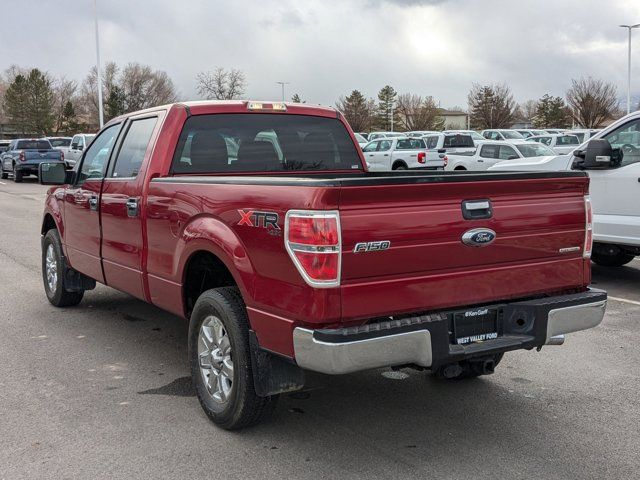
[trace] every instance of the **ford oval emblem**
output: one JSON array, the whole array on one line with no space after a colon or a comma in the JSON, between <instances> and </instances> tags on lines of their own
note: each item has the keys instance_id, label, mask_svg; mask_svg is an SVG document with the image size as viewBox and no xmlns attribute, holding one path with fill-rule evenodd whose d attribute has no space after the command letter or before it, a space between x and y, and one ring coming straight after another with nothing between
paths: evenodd
<instances>
[{"instance_id":1,"label":"ford oval emblem","mask_svg":"<svg viewBox=\"0 0 640 480\"><path fill-rule=\"evenodd\" d=\"M472 246L479 247L486 246L492 243L496 238L496 234L493 230L486 228L476 228L478 229L473 229L466 232L462 235L462 242L467 245Z\"/></svg>"}]
</instances>

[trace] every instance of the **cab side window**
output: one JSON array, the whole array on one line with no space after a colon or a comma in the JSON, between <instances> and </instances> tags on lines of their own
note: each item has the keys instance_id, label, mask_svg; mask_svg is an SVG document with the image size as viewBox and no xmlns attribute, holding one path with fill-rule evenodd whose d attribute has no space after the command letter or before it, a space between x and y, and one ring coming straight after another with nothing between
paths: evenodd
<instances>
[{"instance_id":1,"label":"cab side window","mask_svg":"<svg viewBox=\"0 0 640 480\"><path fill-rule=\"evenodd\" d=\"M390 149L392 144L392 141L390 140L383 140L379 142L379 146L378 151L386 151Z\"/></svg>"},{"instance_id":2,"label":"cab side window","mask_svg":"<svg viewBox=\"0 0 640 480\"><path fill-rule=\"evenodd\" d=\"M506 160L512 159L514 158L518 158L518 156L513 148L509 146L503 145L501 145L500 148L499 155L499 159Z\"/></svg>"},{"instance_id":3,"label":"cab side window","mask_svg":"<svg viewBox=\"0 0 640 480\"><path fill-rule=\"evenodd\" d=\"M430 149L435 149L437 146L438 141L439 137L437 136L430 136L426 138L427 148Z\"/></svg>"},{"instance_id":4,"label":"cab side window","mask_svg":"<svg viewBox=\"0 0 640 480\"><path fill-rule=\"evenodd\" d=\"M377 150L377 146L379 142L375 142L375 141L368 144L364 147L363 152L373 152Z\"/></svg>"},{"instance_id":5,"label":"cab side window","mask_svg":"<svg viewBox=\"0 0 640 480\"><path fill-rule=\"evenodd\" d=\"M636 119L622 126L602 138L604 138L609 141L613 149L618 149L622 154L622 158L619 164L614 167L621 167L640 162L640 119Z\"/></svg>"},{"instance_id":6,"label":"cab side window","mask_svg":"<svg viewBox=\"0 0 640 480\"><path fill-rule=\"evenodd\" d=\"M483 145L480 152L480 157L494 159L498 158L499 145Z\"/></svg>"},{"instance_id":7,"label":"cab side window","mask_svg":"<svg viewBox=\"0 0 640 480\"><path fill-rule=\"evenodd\" d=\"M130 123L115 160L115 165L109 176L113 178L134 178L138 174L157 122L157 117L144 118L146 119L135 120Z\"/></svg>"},{"instance_id":8,"label":"cab side window","mask_svg":"<svg viewBox=\"0 0 640 480\"><path fill-rule=\"evenodd\" d=\"M90 148L86 150L76 181L76 185L82 185L87 179L94 178L103 178L105 174L107 162L122 124L117 124L106 128L96 137L95 141L91 144Z\"/></svg>"}]
</instances>

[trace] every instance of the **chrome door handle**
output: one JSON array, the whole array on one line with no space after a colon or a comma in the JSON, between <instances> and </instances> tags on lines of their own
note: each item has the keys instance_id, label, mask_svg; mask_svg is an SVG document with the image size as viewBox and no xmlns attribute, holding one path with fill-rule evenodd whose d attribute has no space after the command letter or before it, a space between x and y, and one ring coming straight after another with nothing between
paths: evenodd
<instances>
[{"instance_id":1,"label":"chrome door handle","mask_svg":"<svg viewBox=\"0 0 640 480\"><path fill-rule=\"evenodd\" d=\"M127 213L128 217L136 217L138 214L138 200L134 198L131 198L127 200L126 205Z\"/></svg>"}]
</instances>

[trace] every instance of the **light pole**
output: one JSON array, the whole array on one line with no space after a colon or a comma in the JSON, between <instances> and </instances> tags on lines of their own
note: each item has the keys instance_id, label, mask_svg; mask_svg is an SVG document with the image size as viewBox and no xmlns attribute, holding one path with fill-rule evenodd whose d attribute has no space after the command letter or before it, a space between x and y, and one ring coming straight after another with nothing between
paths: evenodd
<instances>
[{"instance_id":1,"label":"light pole","mask_svg":"<svg viewBox=\"0 0 640 480\"><path fill-rule=\"evenodd\" d=\"M99 44L98 16L97 13L97 0L94 0L94 13L95 27L96 49L96 57L97 61L96 65L97 73L98 104L99 116L99 123L101 129L103 126L103 109L102 86L102 82L100 61Z\"/></svg>"},{"instance_id":2,"label":"light pole","mask_svg":"<svg viewBox=\"0 0 640 480\"><path fill-rule=\"evenodd\" d=\"M285 102L285 85L290 84L290 82L287 82L279 81L275 83L281 85L282 89L282 102Z\"/></svg>"},{"instance_id":3,"label":"light pole","mask_svg":"<svg viewBox=\"0 0 640 480\"><path fill-rule=\"evenodd\" d=\"M640 27L640 24L633 25L621 25L619 26L628 29L628 74L627 97L627 114L629 114L631 110L630 100L631 82L631 47L632 29Z\"/></svg>"}]
</instances>

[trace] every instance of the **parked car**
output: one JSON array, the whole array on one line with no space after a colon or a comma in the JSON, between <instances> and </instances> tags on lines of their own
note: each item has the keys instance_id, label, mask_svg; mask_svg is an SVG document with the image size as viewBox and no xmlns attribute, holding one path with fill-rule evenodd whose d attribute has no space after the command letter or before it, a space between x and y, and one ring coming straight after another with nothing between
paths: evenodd
<instances>
[{"instance_id":1,"label":"parked car","mask_svg":"<svg viewBox=\"0 0 640 480\"><path fill-rule=\"evenodd\" d=\"M584 143L586 141L592 137L601 130L595 129L575 129L571 130L567 130L560 133L565 134L575 135L578 139L580 144Z\"/></svg>"},{"instance_id":2,"label":"parked car","mask_svg":"<svg viewBox=\"0 0 640 480\"><path fill-rule=\"evenodd\" d=\"M11 142L11 140L0 140L0 154L8 150L8 148Z\"/></svg>"},{"instance_id":3,"label":"parked car","mask_svg":"<svg viewBox=\"0 0 640 480\"><path fill-rule=\"evenodd\" d=\"M446 130L441 133L450 134L466 134L470 135L474 142L484 141L486 139L481 134L475 131L471 130Z\"/></svg>"},{"instance_id":4,"label":"parked car","mask_svg":"<svg viewBox=\"0 0 640 480\"><path fill-rule=\"evenodd\" d=\"M368 135L370 134L363 132L356 132L357 134L362 136L364 139L368 141Z\"/></svg>"},{"instance_id":5,"label":"parked car","mask_svg":"<svg viewBox=\"0 0 640 480\"><path fill-rule=\"evenodd\" d=\"M371 141L363 149L364 157L369 171L389 171L393 170L422 169L442 170L446 164L445 154L433 155L428 154L426 145L424 140L419 138L399 137L392 138L383 138Z\"/></svg>"},{"instance_id":6,"label":"parked car","mask_svg":"<svg viewBox=\"0 0 640 480\"><path fill-rule=\"evenodd\" d=\"M616 267L627 264L640 254L640 201L638 201L640 188L640 112L633 112L600 131L569 154L546 160L533 162L524 160L498 163L489 170L496 171L507 171L511 170L524 171L587 171L590 178L591 199L594 215L594 225L593 234L594 242L592 259L597 265Z\"/></svg>"},{"instance_id":7,"label":"parked car","mask_svg":"<svg viewBox=\"0 0 640 480\"><path fill-rule=\"evenodd\" d=\"M354 133L354 135L359 146L362 148L368 143L368 140L360 134L358 133Z\"/></svg>"},{"instance_id":8,"label":"parked car","mask_svg":"<svg viewBox=\"0 0 640 480\"><path fill-rule=\"evenodd\" d=\"M32 175L38 175L38 168L41 163L46 162L59 162L64 164L64 154L59 150L53 148L47 139L17 139L12 140L7 150L0 155L1 170L0 175L2 179L6 179L12 173L14 183L20 183L25 176Z\"/></svg>"},{"instance_id":9,"label":"parked car","mask_svg":"<svg viewBox=\"0 0 640 480\"><path fill-rule=\"evenodd\" d=\"M42 183L55 185L47 192L42 228L42 275L47 300L58 308L77 304L98 281L187 319L189 364L195 393L208 417L223 428L236 429L256 422L273 409L278 394L303 388L305 369L326 374L343 374L381 367L410 366L450 379L491 374L507 351L562 344L564 334L597 326L604 316L607 293L590 288L590 216L587 175L582 172L444 174L440 172L407 171L400 174L367 172L361 150L354 144L346 120L332 108L252 102L186 102L128 114L109 121L86 150L76 171L67 171L59 162L40 165ZM262 132L276 132L282 159L270 142L254 140ZM233 138L239 149L231 153L225 138Z\"/></svg>"},{"instance_id":10,"label":"parked car","mask_svg":"<svg viewBox=\"0 0 640 480\"><path fill-rule=\"evenodd\" d=\"M405 135L403 133L395 132L372 132L367 136L368 141L371 141L380 138L389 138L403 136Z\"/></svg>"},{"instance_id":11,"label":"parked car","mask_svg":"<svg viewBox=\"0 0 640 480\"><path fill-rule=\"evenodd\" d=\"M534 136L545 135L550 132L548 132L544 130L536 129L518 129L514 131L516 131L522 135L525 139Z\"/></svg>"},{"instance_id":12,"label":"parked car","mask_svg":"<svg viewBox=\"0 0 640 480\"><path fill-rule=\"evenodd\" d=\"M405 136L409 137L418 138L431 134L438 134L442 132L436 131L408 131L410 132L405 132Z\"/></svg>"},{"instance_id":13,"label":"parked car","mask_svg":"<svg viewBox=\"0 0 640 480\"><path fill-rule=\"evenodd\" d=\"M443 154L449 155L453 154L460 155L472 155L476 152L475 143L471 134L463 133L439 133L423 137L427 147L427 159L431 161L442 158Z\"/></svg>"},{"instance_id":14,"label":"parked car","mask_svg":"<svg viewBox=\"0 0 640 480\"><path fill-rule=\"evenodd\" d=\"M77 134L72 137L71 145L70 145L68 153L66 153L65 157L68 168L73 168L82 155L82 153L91 142L95 136L94 134L89 134L86 133L82 134Z\"/></svg>"},{"instance_id":15,"label":"parked car","mask_svg":"<svg viewBox=\"0 0 640 480\"><path fill-rule=\"evenodd\" d=\"M486 170L490 167L500 162L528 158L544 159L558 156L555 152L545 145L532 142L528 142L524 141L508 143L501 141L491 141L485 140L477 144L476 151L472 156L448 154L448 163L445 170L457 171L464 170Z\"/></svg>"},{"instance_id":16,"label":"parked car","mask_svg":"<svg viewBox=\"0 0 640 480\"><path fill-rule=\"evenodd\" d=\"M72 137L45 137L45 139L49 141L53 148L62 151L65 158L65 164L66 162L68 167L67 158L69 153Z\"/></svg>"},{"instance_id":17,"label":"parked car","mask_svg":"<svg viewBox=\"0 0 640 480\"><path fill-rule=\"evenodd\" d=\"M508 142L516 140L523 140L524 136L518 132L514 130L502 129L491 129L489 130L483 130L481 133L484 138L490 140L506 141Z\"/></svg>"},{"instance_id":18,"label":"parked car","mask_svg":"<svg viewBox=\"0 0 640 480\"><path fill-rule=\"evenodd\" d=\"M525 141L536 142L546 145L555 151L559 155L572 153L571 152L581 144L577 136L564 134L551 134L547 135L530 137Z\"/></svg>"}]
</instances>

